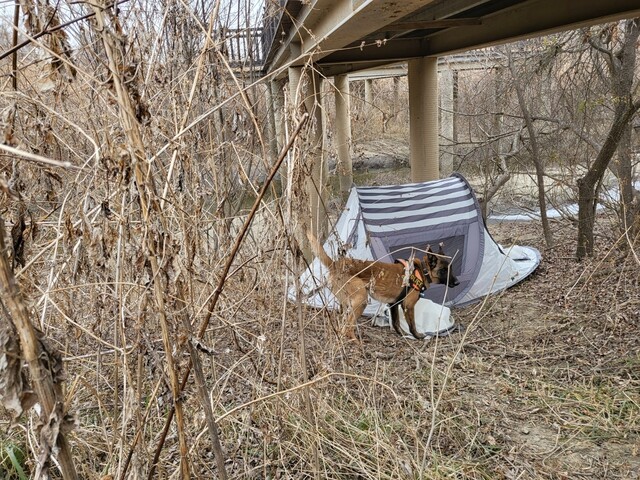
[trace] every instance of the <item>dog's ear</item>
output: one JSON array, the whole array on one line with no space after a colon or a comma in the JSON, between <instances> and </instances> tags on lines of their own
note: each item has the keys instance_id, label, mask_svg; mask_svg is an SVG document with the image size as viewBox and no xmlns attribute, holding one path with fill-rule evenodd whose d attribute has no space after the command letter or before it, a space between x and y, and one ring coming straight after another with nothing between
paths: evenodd
<instances>
[{"instance_id":1,"label":"dog's ear","mask_svg":"<svg viewBox=\"0 0 640 480\"><path fill-rule=\"evenodd\" d=\"M430 245L427 246L426 255L426 260L430 269L434 269L435 268L437 264L438 258L436 255L434 255Z\"/></svg>"},{"instance_id":2,"label":"dog's ear","mask_svg":"<svg viewBox=\"0 0 640 480\"><path fill-rule=\"evenodd\" d=\"M445 254L443 248L444 244L442 241L439 245L439 249L438 254L441 255L445 256Z\"/></svg>"}]
</instances>

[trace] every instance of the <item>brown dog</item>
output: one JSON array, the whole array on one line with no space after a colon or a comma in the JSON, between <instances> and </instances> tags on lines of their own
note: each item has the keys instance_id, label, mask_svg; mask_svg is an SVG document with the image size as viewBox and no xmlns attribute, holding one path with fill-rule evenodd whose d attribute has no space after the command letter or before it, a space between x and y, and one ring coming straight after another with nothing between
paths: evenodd
<instances>
[{"instance_id":1,"label":"brown dog","mask_svg":"<svg viewBox=\"0 0 640 480\"><path fill-rule=\"evenodd\" d=\"M423 261L415 259L413 271L403 263L386 263L354 259L345 257L337 260L331 259L317 239L311 232L307 232L312 250L329 271L330 288L339 301L348 318L345 333L348 338L355 339L355 330L357 319L362 315L367 303L367 293L377 300L391 305L392 324L397 333L401 335L397 307L402 306L406 321L413 336L420 339L426 336L417 332L415 322L414 307L420 297L420 292L426 290L430 284L444 284L452 288L458 285L458 281L450 270L450 261L445 257L441 243L439 253L434 255L429 246Z\"/></svg>"}]
</instances>

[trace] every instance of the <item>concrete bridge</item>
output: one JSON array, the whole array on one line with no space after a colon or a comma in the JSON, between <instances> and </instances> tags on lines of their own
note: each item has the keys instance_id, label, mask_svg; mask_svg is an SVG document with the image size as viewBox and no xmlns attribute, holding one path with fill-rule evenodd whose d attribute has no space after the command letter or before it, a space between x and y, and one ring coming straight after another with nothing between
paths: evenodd
<instances>
[{"instance_id":1,"label":"concrete bridge","mask_svg":"<svg viewBox=\"0 0 640 480\"><path fill-rule=\"evenodd\" d=\"M254 67L270 80L271 103L274 107L276 138L282 139L283 88L288 84L289 100L297 105L305 105L315 118L317 145L322 142L320 100L321 82L332 78L335 91L336 115L335 137L337 145L341 188L350 189L352 179L350 149L349 88L348 75L397 63L407 64L410 120L410 162L413 181L425 181L439 178L438 71L438 57L575 28L640 16L640 0L296 0L267 0L263 26L259 34L253 34L252 47L246 50ZM312 204L312 230L321 229L324 221L316 186L309 188ZM315 148L314 185L322 185L321 148ZM305 74L311 81L300 82ZM300 91L302 85L309 86L305 92Z\"/></svg>"}]
</instances>

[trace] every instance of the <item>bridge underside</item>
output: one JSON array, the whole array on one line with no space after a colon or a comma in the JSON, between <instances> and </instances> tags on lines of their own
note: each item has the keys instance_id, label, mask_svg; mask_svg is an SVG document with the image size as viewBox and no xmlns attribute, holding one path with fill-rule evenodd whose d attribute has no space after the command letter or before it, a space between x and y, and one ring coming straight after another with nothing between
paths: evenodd
<instances>
[{"instance_id":1,"label":"bridge underside","mask_svg":"<svg viewBox=\"0 0 640 480\"><path fill-rule=\"evenodd\" d=\"M336 95L347 99L349 95L348 85L343 76L350 73L403 62L408 63L410 126L410 149L412 178L415 182L439 178L439 146L437 57L570 29L640 16L640 2L636 0L483 0L406 0L398 1L376 0L279 0L280 7L271 11L264 26L263 47L265 62L264 72L275 81L288 78L297 87L303 66L313 65L313 88L303 96L307 105L319 105L321 100L310 101L310 96L318 95L320 78L335 77ZM313 230L320 235L324 221L322 213L322 178L311 178L310 192ZM344 113L337 118L335 129L347 134L337 136L346 145L338 145L339 161L350 179L349 116ZM323 164L322 153L317 153L316 164ZM316 125L323 124L319 116ZM343 101L338 108L346 108Z\"/></svg>"},{"instance_id":2,"label":"bridge underside","mask_svg":"<svg viewBox=\"0 0 640 480\"><path fill-rule=\"evenodd\" d=\"M441 56L516 40L640 15L640 3L636 0L503 0L404 0L400 3L383 0L320 0L305 2L288 0L285 4L286 11L272 25L274 40L267 47L267 74L287 65L302 65L311 58L325 76L331 76L426 56Z\"/></svg>"}]
</instances>

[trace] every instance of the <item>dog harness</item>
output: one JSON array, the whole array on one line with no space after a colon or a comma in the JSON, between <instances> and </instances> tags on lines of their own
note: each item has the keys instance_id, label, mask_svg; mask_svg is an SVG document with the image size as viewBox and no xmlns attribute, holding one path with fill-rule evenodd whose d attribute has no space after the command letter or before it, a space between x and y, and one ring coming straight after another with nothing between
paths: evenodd
<instances>
[{"instance_id":1,"label":"dog harness","mask_svg":"<svg viewBox=\"0 0 640 480\"><path fill-rule=\"evenodd\" d=\"M414 269L409 278L409 287L412 288L421 293L427 290L427 283L431 283L428 278L423 278L424 273L422 267L420 260L414 258ZM409 262L404 259L397 259L394 263L399 263L404 266L405 270L408 268Z\"/></svg>"},{"instance_id":2,"label":"dog harness","mask_svg":"<svg viewBox=\"0 0 640 480\"><path fill-rule=\"evenodd\" d=\"M425 278L420 260L414 258L414 269L409 278L409 284L404 286L403 290L393 303L389 304L391 308L401 304L409 293L412 288L420 293L421 293L427 290L429 282L431 283L430 279L427 274ZM403 265L406 270L410 263L404 259L397 259L394 263L399 263Z\"/></svg>"}]
</instances>

